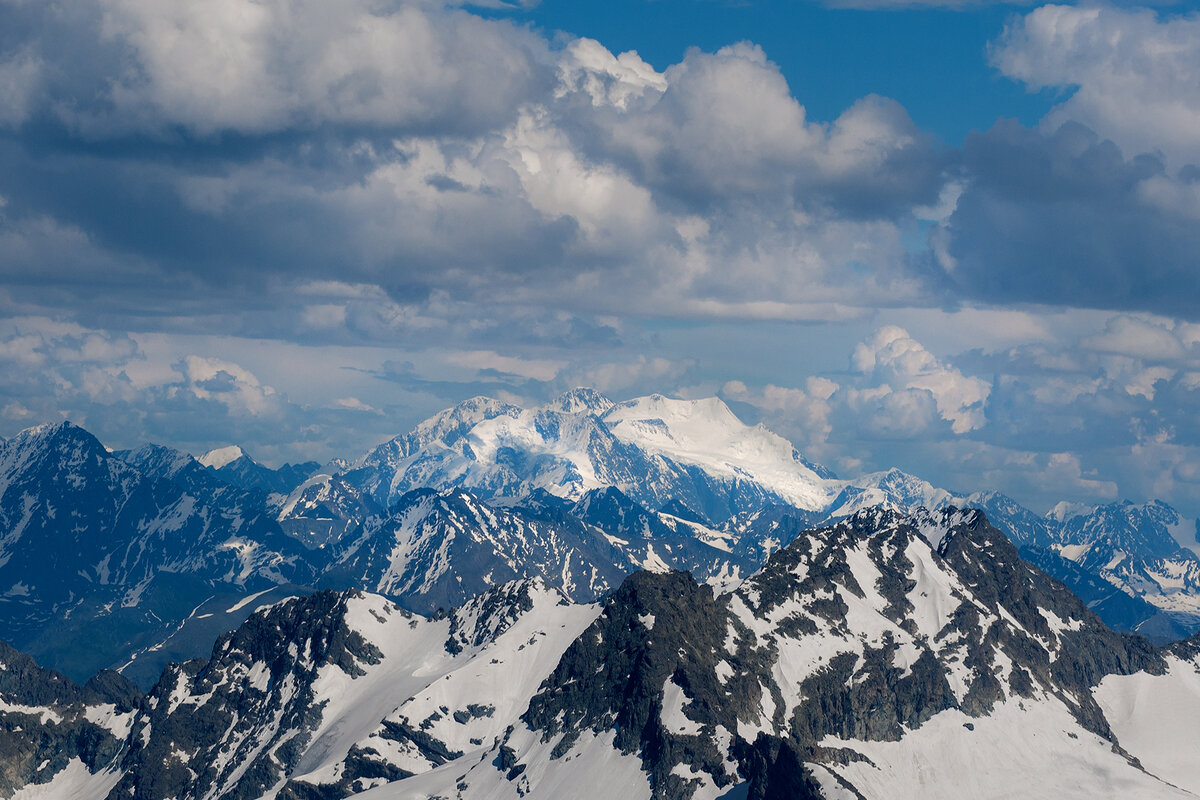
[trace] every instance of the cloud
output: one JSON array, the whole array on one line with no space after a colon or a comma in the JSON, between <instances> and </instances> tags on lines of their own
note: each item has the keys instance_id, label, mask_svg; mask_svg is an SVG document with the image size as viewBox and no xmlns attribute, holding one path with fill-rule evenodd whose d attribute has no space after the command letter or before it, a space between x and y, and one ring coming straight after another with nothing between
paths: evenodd
<instances>
[{"instance_id":1,"label":"cloud","mask_svg":"<svg viewBox=\"0 0 1200 800\"><path fill-rule=\"evenodd\" d=\"M85 0L60 13L17 7L4 8L11 21L35 25L41 35L0 61L0 94L14 101L7 111L9 125L44 117L92 139L144 135L169 139L183 132L202 139L228 133L255 134L322 127L383 126L404 130L479 131L510 119L514 108L549 84L543 40L514 26L432 3L377 3L355 0L332 7L319 2L229 0L203 5L146 3L139 0Z\"/></svg>"},{"instance_id":2,"label":"cloud","mask_svg":"<svg viewBox=\"0 0 1200 800\"><path fill-rule=\"evenodd\" d=\"M952 214L930 234L930 250L958 293L979 302L994 304L1028 303L1146 312L1195 319L1200 307L1200 278L1193 266L1200 233L1200 91L1194 77L1200 69L1200 17L1091 4L1043 6L1013 20L990 48L990 60L1001 72L1034 90L1059 89L1066 95L1032 131L1013 121L1000 121L991 130L967 136L960 172L963 188Z\"/></svg>"},{"instance_id":3,"label":"cloud","mask_svg":"<svg viewBox=\"0 0 1200 800\"><path fill-rule=\"evenodd\" d=\"M1150 319L1124 315L1110 318L1103 332L1085 338L1081 343L1085 348L1096 351L1124 355L1154 362L1173 362L1184 358L1190 346L1195 343L1192 338L1198 326L1161 319ZM1181 339L1181 335L1190 340L1188 345ZM1200 357L1200 348L1195 354Z\"/></svg>"},{"instance_id":4,"label":"cloud","mask_svg":"<svg viewBox=\"0 0 1200 800\"><path fill-rule=\"evenodd\" d=\"M0 140L0 191L11 200L0 218L0 234L9 240L0 269L15 277L19 301L85 314L89 322L141 327L259 326L254 333L334 339L348 335L387 337L439 326L436 308L475 303L477 320L503 306L625 317L847 319L877 305L932 302L931 276L911 270L904 237L913 206L938 202L945 159L896 102L866 97L828 125L810 122L777 68L757 47L741 43L713 53L694 51L661 74L632 52L614 55L592 40L573 40L557 53L529 31L430 3L377 7L356 3L328 25L305 4L227 2L201 13L107 0L69 18L78 39L98 25L108 46L128 49L133 61L84 50L58 70L72 79L45 87L46 108L33 114L8 145ZM341 281L384 295L317 302L294 308L298 289ZM206 62L206 42L225 39L239 74L228 79ZM95 74L118 86L95 108L74 99ZM412 95L437 97L438 119L426 116ZM427 50L401 47L404 37L435 37ZM359 47L364 26L377 28L381 43ZM51 33L67 23L39 16L35 21ZM19 141L46 142L36 159ZM511 76L520 86L495 87L496 75ZM350 92L360 78L373 89ZM404 65L428 55L418 71Z\"/></svg>"},{"instance_id":5,"label":"cloud","mask_svg":"<svg viewBox=\"0 0 1200 800\"><path fill-rule=\"evenodd\" d=\"M1194 78L1200 70L1200 16L1162 14L1150 9L1125 9L1112 6L1087 4L1078 6L1044 5L1010 24L991 51L991 60L1004 74L1027 84L1032 89L1055 88L1072 90L1069 97L1053 109L1042 124L1052 131L1068 121L1080 122L1117 143L1128 155L1161 152L1174 167L1200 162L1200 85Z\"/></svg>"},{"instance_id":6,"label":"cloud","mask_svg":"<svg viewBox=\"0 0 1200 800\"><path fill-rule=\"evenodd\" d=\"M1035 303L1089 308L1140 310L1190 319L1200 313L1200 273L1196 272L1194 254L1200 246L1200 232L1187 207L1165 208L1159 196L1152 203L1145 188L1162 181L1190 185L1194 177L1169 178L1161 159L1151 156L1124 157L1116 146L1077 123L1067 123L1051 133L1026 129L1011 120L967 137L963 166L970 179L947 223L938 229L946 238L942 268L960 293L987 304Z\"/></svg>"},{"instance_id":7,"label":"cloud","mask_svg":"<svg viewBox=\"0 0 1200 800\"><path fill-rule=\"evenodd\" d=\"M853 368L866 378L869 387L860 394L864 401L878 403L884 417L897 415L895 420L886 424L890 429L899 430L912 426L913 431L923 431L931 417L928 399L932 400L937 416L949 422L954 433L961 434L980 428L985 424L984 407L990 392L989 383L976 377L969 376L941 362L903 329L896 326L885 326L856 347L851 360Z\"/></svg>"},{"instance_id":8,"label":"cloud","mask_svg":"<svg viewBox=\"0 0 1200 800\"><path fill-rule=\"evenodd\" d=\"M638 180L686 208L696 210L729 203L784 204L785 208L802 207L812 214L827 205L848 216L874 218L938 199L943 162L934 151L931 138L919 131L899 103L872 95L859 100L828 125L808 121L804 106L794 97L780 71L757 45L738 43L709 54L693 49L658 80L642 77L616 85L637 87L637 95L618 93L620 103L588 93L593 112L578 116L577 123L589 138L583 141L585 151L625 165Z\"/></svg>"},{"instance_id":9,"label":"cloud","mask_svg":"<svg viewBox=\"0 0 1200 800\"><path fill-rule=\"evenodd\" d=\"M850 371L810 377L798 388L769 384L757 388L737 379L725 383L720 394L751 419L758 419L795 441L806 455L849 476L896 466L957 492L999 488L1039 511L1064 498L1090 502L1163 497L1192 514L1200 512L1200 425L1193 410L1200 401L1200 379L1192 344L1195 325L1157 317L1117 315L1098 321L1090 314L1074 319L1058 317L1053 328L1038 330L1036 342L954 355L936 355L897 325L880 328L853 348Z\"/></svg>"}]
</instances>

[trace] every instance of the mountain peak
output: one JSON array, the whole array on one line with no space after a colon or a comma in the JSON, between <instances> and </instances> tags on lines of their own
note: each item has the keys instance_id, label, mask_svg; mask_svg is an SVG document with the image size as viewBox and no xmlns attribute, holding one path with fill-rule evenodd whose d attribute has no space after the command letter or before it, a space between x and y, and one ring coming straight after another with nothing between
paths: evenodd
<instances>
[{"instance_id":1,"label":"mountain peak","mask_svg":"<svg viewBox=\"0 0 1200 800\"><path fill-rule=\"evenodd\" d=\"M1063 523L1073 518L1089 515L1097 510L1098 506L1066 501L1061 501L1053 506L1047 513L1046 517L1060 523Z\"/></svg>"},{"instance_id":2,"label":"mountain peak","mask_svg":"<svg viewBox=\"0 0 1200 800\"><path fill-rule=\"evenodd\" d=\"M613 402L593 388L587 387L577 387L559 396L545 406L550 409L567 413L578 413L585 412L602 415L614 406Z\"/></svg>"},{"instance_id":3,"label":"mountain peak","mask_svg":"<svg viewBox=\"0 0 1200 800\"><path fill-rule=\"evenodd\" d=\"M71 438L85 438L94 439L95 437L83 428L67 420L54 423L46 423L30 427L21 431L9 441L14 444L22 442L43 441L50 441L64 437Z\"/></svg>"},{"instance_id":4,"label":"mountain peak","mask_svg":"<svg viewBox=\"0 0 1200 800\"><path fill-rule=\"evenodd\" d=\"M228 464L233 462L242 457L248 457L241 447L236 445L228 446L211 450L202 455L198 460L202 465L216 469L220 469Z\"/></svg>"}]
</instances>

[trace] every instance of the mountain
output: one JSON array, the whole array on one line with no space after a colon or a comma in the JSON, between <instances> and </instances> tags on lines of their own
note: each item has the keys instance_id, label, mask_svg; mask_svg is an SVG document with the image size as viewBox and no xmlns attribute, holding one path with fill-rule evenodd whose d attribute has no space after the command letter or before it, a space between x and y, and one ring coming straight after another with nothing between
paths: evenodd
<instances>
[{"instance_id":1,"label":"mountain","mask_svg":"<svg viewBox=\"0 0 1200 800\"><path fill-rule=\"evenodd\" d=\"M294 488L281 504L277 519L283 529L310 549L320 548L346 539L354 532L372 524L386 515L384 509L373 498L346 482L342 475L329 472L318 472Z\"/></svg>"},{"instance_id":2,"label":"mountain","mask_svg":"<svg viewBox=\"0 0 1200 800\"><path fill-rule=\"evenodd\" d=\"M109 453L92 435L69 422L26 430L0 445L0 624L10 642L48 665L79 677L126 662L132 654L155 646L206 601L224 594L244 595L291 583L311 583L317 571L293 538L286 536L260 499L209 476L188 456L163 448L149 447L119 455Z\"/></svg>"},{"instance_id":3,"label":"mountain","mask_svg":"<svg viewBox=\"0 0 1200 800\"><path fill-rule=\"evenodd\" d=\"M444 763L458 756L457 741L499 737L564 649L595 618L596 607L567 605L560 594L528 582L502 587L448 617L425 619L405 611L379 596L326 592L276 605L217 642L212 659L170 667L148 697L129 737L134 744L121 765L124 772L109 798L227 797L256 799L271 790L283 797L343 797L355 787L414 774L403 764ZM411 754L409 758L380 759L380 750Z\"/></svg>"},{"instance_id":4,"label":"mountain","mask_svg":"<svg viewBox=\"0 0 1200 800\"><path fill-rule=\"evenodd\" d=\"M0 795L10 797L24 786L33 792L53 782L60 786L87 786L95 790L94 796L103 796L120 777L119 761L142 698L136 689L117 673L103 671L82 687L60 673L40 667L33 659L0 641Z\"/></svg>"},{"instance_id":5,"label":"mountain","mask_svg":"<svg viewBox=\"0 0 1200 800\"><path fill-rule=\"evenodd\" d=\"M1019 558L1015 546L978 511L949 508L910 516L876 508L814 530L775 552L763 568L730 592L718 592L683 573L636 572L599 603L575 604L537 580L500 585L449 614L423 618L371 594L323 592L278 603L218 640L210 658L170 666L119 729L127 732L117 761L112 756L41 770L43 795L118 798L368 798L701 798L1084 797L1194 798L1200 795L1200 773L1187 743L1200 736L1200 644L1193 639L1161 651L1137 637L1113 633L1068 590ZM55 719L26 715L24 732L53 728Z\"/></svg>"},{"instance_id":6,"label":"mountain","mask_svg":"<svg viewBox=\"0 0 1200 800\"><path fill-rule=\"evenodd\" d=\"M226 483L247 490L257 490L272 494L287 495L321 467L316 461L297 464L286 463L274 470L255 461L238 446L233 445L209 451L198 459L198 463L212 470Z\"/></svg>"},{"instance_id":7,"label":"mountain","mask_svg":"<svg viewBox=\"0 0 1200 800\"><path fill-rule=\"evenodd\" d=\"M589 490L613 486L648 507L658 508L673 499L715 521L769 502L782 502L805 508L822 508L830 498L832 474L805 460L789 442L759 426L745 426L718 398L690 401L676 400L657 395L616 404L591 390L575 390L544 406L527 409L487 398L473 398L420 424L413 431L380 445L342 474L345 479L386 507L412 488L464 488L480 496L520 498L538 489L576 500Z\"/></svg>"},{"instance_id":8,"label":"mountain","mask_svg":"<svg viewBox=\"0 0 1200 800\"><path fill-rule=\"evenodd\" d=\"M1062 503L1040 518L1010 499L996 492L973 494L967 502L984 509L1034 563L1071 587L1114 627L1141 632L1159 641L1173 641L1200 630L1200 546L1196 541L1195 522L1183 519L1179 513L1159 500L1144 504L1124 502L1095 507L1074 507Z\"/></svg>"},{"instance_id":9,"label":"mountain","mask_svg":"<svg viewBox=\"0 0 1200 800\"><path fill-rule=\"evenodd\" d=\"M575 390L542 407L524 409L480 397L443 412L350 464L333 463L302 480L286 495L240 485L224 472L254 462L239 448L224 448L198 459L156 444L110 454L85 431L69 424L32 429L0 445L0 617L15 644L78 680L102 667L118 667L141 686L150 686L167 661L201 656L216 636L237 626L258 606L317 587L377 591L420 613L450 608L511 579L540 578L578 602L588 602L616 588L634 569L685 570L717 587L733 587L803 531L877 507L912 513L957 504L981 507L1021 548L1022 555L1070 587L1112 627L1139 632L1163 644L1200 629L1200 562L1191 525L1162 503L1080 509L1061 504L1045 518L992 491L961 497L895 469L843 481L803 458L789 443L762 428L743 425L719 400L685 401L652 396L617 404L590 390Z\"/></svg>"},{"instance_id":10,"label":"mountain","mask_svg":"<svg viewBox=\"0 0 1200 800\"><path fill-rule=\"evenodd\" d=\"M1062 503L1050 515L1040 516L995 491L962 496L895 469L843 481L804 458L790 443L762 428L743 425L719 399L678 401L657 394L616 404L592 390L579 389L542 406L527 409L485 398L475 398L441 413L369 453L337 477L347 488L385 508L414 488L464 489L487 503L518 503L540 491L575 502L570 513L605 531L619 548L639 550L618 564L686 568L705 578L723 574L726 580L750 573L776 548L809 524L836 520L876 506L905 512L957 504L983 508L1036 562L1086 597L1105 620L1117 628L1142 631L1159 641L1174 640L1200 629L1200 548L1191 525L1162 503L1081 509ZM605 520L586 515L596 497L611 490L642 509L626 525L615 512ZM745 526L768 508L790 509L792 520L785 535ZM674 524L679 533L663 539L663 524Z\"/></svg>"},{"instance_id":11,"label":"mountain","mask_svg":"<svg viewBox=\"0 0 1200 800\"><path fill-rule=\"evenodd\" d=\"M918 508L937 509L959 501L952 493L934 486L926 481L894 468L889 470L865 475L847 482L841 492L833 499L825 510L825 519L832 520L850 516L859 511L877 507L900 511L914 510Z\"/></svg>"},{"instance_id":12,"label":"mountain","mask_svg":"<svg viewBox=\"0 0 1200 800\"><path fill-rule=\"evenodd\" d=\"M602 533L572 517L547 518L521 513L521 509L492 508L473 495L460 489L440 491L419 488L402 496L391 509L390 515L342 542L323 581L328 586L357 586L399 599L407 607L427 613L439 608L457 607L490 588L515 579L542 577L571 596L591 600L618 584L627 570L622 555Z\"/></svg>"}]
</instances>

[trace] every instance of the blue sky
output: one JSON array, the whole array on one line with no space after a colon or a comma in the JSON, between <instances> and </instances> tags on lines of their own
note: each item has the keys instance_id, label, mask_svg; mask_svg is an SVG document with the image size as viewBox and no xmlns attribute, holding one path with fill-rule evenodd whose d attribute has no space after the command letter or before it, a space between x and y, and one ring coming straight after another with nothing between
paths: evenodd
<instances>
[{"instance_id":1,"label":"blue sky","mask_svg":"<svg viewBox=\"0 0 1200 800\"><path fill-rule=\"evenodd\" d=\"M117 448L153 440L194 452L236 442L265 462L352 456L475 393L535 403L577 385L592 385L618 399L656 391L688 397L720 395L744 417L791 437L808 456L846 475L897 466L954 490L1002 489L1041 512L1055 502L1164 499L1196 517L1200 507L1200 18L1192 5L908 3L638 0L464 4L450 0L224 0L216 4L83 0L67 5L0 2L0 401L0 435L68 416Z\"/></svg>"},{"instance_id":2,"label":"blue sky","mask_svg":"<svg viewBox=\"0 0 1200 800\"><path fill-rule=\"evenodd\" d=\"M987 63L987 49L1007 21L1018 16L1022 7L1008 4L979 5L966 10L945 7L884 9L837 8L800 0L764 0L760 2L726 2L722 0L578 0L550 0L511 15L518 19L527 19L543 29L594 38L615 50L634 50L661 71L681 59L690 47L710 51L741 41L755 41L771 57L814 119L831 121L858 98L871 93L889 96L904 105L912 116L950 145L959 145L969 130L986 129L1002 116L1034 124L1053 106L1060 92L1031 90L1001 75Z\"/></svg>"}]
</instances>

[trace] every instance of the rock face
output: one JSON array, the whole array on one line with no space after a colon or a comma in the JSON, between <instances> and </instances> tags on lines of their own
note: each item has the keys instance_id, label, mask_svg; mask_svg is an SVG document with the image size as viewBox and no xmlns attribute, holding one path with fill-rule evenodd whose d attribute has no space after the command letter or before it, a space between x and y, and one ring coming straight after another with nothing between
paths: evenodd
<instances>
[{"instance_id":1,"label":"rock face","mask_svg":"<svg viewBox=\"0 0 1200 800\"><path fill-rule=\"evenodd\" d=\"M287 601L255 616L235 632L218 639L211 662L192 661L170 666L147 697L131 736L138 744L123 760L124 775L108 797L163 799L207 795L242 799L259 798L294 770L322 716L322 705L329 697L318 697L322 673L336 672L353 679L381 661L383 653L347 624L349 597L326 591L302 600Z\"/></svg>"},{"instance_id":2,"label":"rock face","mask_svg":"<svg viewBox=\"0 0 1200 800\"><path fill-rule=\"evenodd\" d=\"M1015 546L978 511L950 509L907 515L877 508L802 534L738 587L722 593L682 572L636 572L598 604L575 604L540 580L506 583L444 615L419 617L376 595L324 592L275 604L218 641L209 660L172 665L144 699L112 677L90 689L71 688L24 662L23 702L64 708L101 695L132 708L100 756L79 756L79 765L44 770L48 791L85 779L94 798L232 798L455 797L850 798L997 796L1182 798L1200 794L1200 773L1155 726L1148 710L1170 705L1200 711L1200 646L1192 640L1161 652L1139 637L1113 633L1065 587L1020 559ZM1200 735L1199 713L1169 720L1175 737ZM13 789L39 772L11 769ZM24 721L38 731L57 722L27 714ZM0 693L12 700L0 670Z\"/></svg>"},{"instance_id":3,"label":"rock face","mask_svg":"<svg viewBox=\"0 0 1200 800\"><path fill-rule=\"evenodd\" d=\"M22 787L40 787L52 781L56 775L68 774L91 786L101 797L119 776L119 760L128 743L128 737L141 697L135 687L117 673L103 672L81 687L62 674L39 667L33 659L0 642L0 796L8 797Z\"/></svg>"},{"instance_id":4,"label":"rock face","mask_svg":"<svg viewBox=\"0 0 1200 800\"><path fill-rule=\"evenodd\" d=\"M611 733L611 747L641 762L653 797L710 796L746 780L750 796L820 796L814 787L852 782L838 779L840 765L862 761L855 742L899 742L944 713L984 719L1002 704L1050 703L1062 709L1079 729L1111 742L1112 732L1090 693L1104 675L1163 670L1163 659L1145 641L1112 633L1066 589L1020 560L1013 545L979 513L950 511L911 519L891 512L862 512L839 524L807 534L773 555L765 568L731 594L719 597L681 575L631 577L606 603L599 620L572 645L523 718L529 730L509 734L507 771L518 783L538 765L539 779L526 778L522 790L534 792L555 770L544 766L584 752Z\"/></svg>"},{"instance_id":5,"label":"rock face","mask_svg":"<svg viewBox=\"0 0 1200 800\"><path fill-rule=\"evenodd\" d=\"M1040 518L998 493L985 493L971 498L1043 568L1077 592L1113 627L1136 631L1161 641L1174 641L1200 629L1200 546L1197 542L1195 521L1187 520L1160 500L1143 504L1124 502L1083 509L1060 508L1057 512Z\"/></svg>"},{"instance_id":6,"label":"rock face","mask_svg":"<svg viewBox=\"0 0 1200 800\"><path fill-rule=\"evenodd\" d=\"M156 643L205 600L221 594L244 595L285 583L310 584L317 573L302 547L282 531L259 496L220 482L187 455L153 446L129 453L111 454L89 433L68 423L28 430L0 445L0 619L9 640L50 664L82 677ZM77 646L85 638L90 647Z\"/></svg>"}]
</instances>

